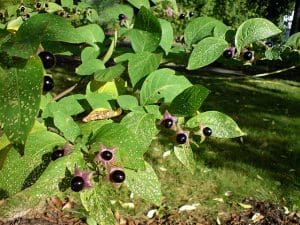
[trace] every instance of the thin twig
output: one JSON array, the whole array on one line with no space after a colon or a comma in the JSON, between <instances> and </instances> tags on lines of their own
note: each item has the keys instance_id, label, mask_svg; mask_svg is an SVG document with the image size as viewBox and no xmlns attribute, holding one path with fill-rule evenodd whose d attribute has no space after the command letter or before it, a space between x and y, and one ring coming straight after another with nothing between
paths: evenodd
<instances>
[{"instance_id":1,"label":"thin twig","mask_svg":"<svg viewBox=\"0 0 300 225\"><path fill-rule=\"evenodd\" d=\"M293 67L285 68L283 69L270 72L264 73L254 75L250 76L256 78L259 77L263 77L271 75L280 73L290 70L294 69L298 66L291 66Z\"/></svg>"},{"instance_id":2,"label":"thin twig","mask_svg":"<svg viewBox=\"0 0 300 225\"><path fill-rule=\"evenodd\" d=\"M74 90L78 85L78 83L75 84L69 88L60 93L53 98L53 101L56 101L65 96Z\"/></svg>"}]
</instances>

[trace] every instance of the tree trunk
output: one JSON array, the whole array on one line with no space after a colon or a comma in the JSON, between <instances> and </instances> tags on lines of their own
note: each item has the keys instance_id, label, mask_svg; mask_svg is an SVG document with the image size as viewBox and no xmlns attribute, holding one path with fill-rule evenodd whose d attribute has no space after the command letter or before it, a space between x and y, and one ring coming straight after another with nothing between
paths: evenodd
<instances>
[{"instance_id":1,"label":"tree trunk","mask_svg":"<svg viewBox=\"0 0 300 225\"><path fill-rule=\"evenodd\" d=\"M297 32L300 32L300 0L296 0L294 12L294 16L291 29L290 34L291 35Z\"/></svg>"}]
</instances>

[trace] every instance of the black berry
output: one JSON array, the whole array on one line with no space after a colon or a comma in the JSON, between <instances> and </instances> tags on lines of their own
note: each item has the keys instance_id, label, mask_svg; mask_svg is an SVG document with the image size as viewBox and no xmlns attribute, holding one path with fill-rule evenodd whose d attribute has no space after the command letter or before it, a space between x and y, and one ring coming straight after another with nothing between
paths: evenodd
<instances>
[{"instance_id":1,"label":"black berry","mask_svg":"<svg viewBox=\"0 0 300 225\"><path fill-rule=\"evenodd\" d=\"M49 69L53 67L54 66L56 62L56 58L55 57L52 53L45 51L39 53L39 57L40 57L43 63L43 65L45 69Z\"/></svg>"},{"instance_id":2,"label":"black berry","mask_svg":"<svg viewBox=\"0 0 300 225\"><path fill-rule=\"evenodd\" d=\"M212 129L208 127L204 127L206 128L203 128L203 134L208 137L209 135L210 137L212 133Z\"/></svg>"},{"instance_id":3,"label":"black berry","mask_svg":"<svg viewBox=\"0 0 300 225\"><path fill-rule=\"evenodd\" d=\"M84 186L84 179L82 177L78 176L74 177L73 177L71 181L71 189L76 192L78 192L82 190Z\"/></svg>"},{"instance_id":4,"label":"black berry","mask_svg":"<svg viewBox=\"0 0 300 225\"><path fill-rule=\"evenodd\" d=\"M251 60L253 56L253 53L250 51L246 51L245 53L244 51L243 58L246 60Z\"/></svg>"},{"instance_id":5,"label":"black berry","mask_svg":"<svg viewBox=\"0 0 300 225\"><path fill-rule=\"evenodd\" d=\"M59 149L55 151L54 151L51 156L52 161L54 161L59 158L64 156L64 150L63 149Z\"/></svg>"},{"instance_id":6,"label":"black berry","mask_svg":"<svg viewBox=\"0 0 300 225\"><path fill-rule=\"evenodd\" d=\"M229 49L228 49L223 52L223 56L228 59L232 58L233 56L233 54L231 50Z\"/></svg>"},{"instance_id":7,"label":"black berry","mask_svg":"<svg viewBox=\"0 0 300 225\"><path fill-rule=\"evenodd\" d=\"M173 125L173 120L171 119L166 119L162 121L164 122L163 123L164 127L168 129L172 127Z\"/></svg>"},{"instance_id":8,"label":"black berry","mask_svg":"<svg viewBox=\"0 0 300 225\"><path fill-rule=\"evenodd\" d=\"M187 140L187 138L186 134L182 133L178 133L180 134L177 134L176 139L177 143L180 144L185 144Z\"/></svg>"},{"instance_id":9,"label":"black berry","mask_svg":"<svg viewBox=\"0 0 300 225\"><path fill-rule=\"evenodd\" d=\"M48 8L49 7L48 3L45 3L45 7Z\"/></svg>"},{"instance_id":10,"label":"black berry","mask_svg":"<svg viewBox=\"0 0 300 225\"><path fill-rule=\"evenodd\" d=\"M193 17L194 16L194 12L189 12L189 17Z\"/></svg>"},{"instance_id":11,"label":"black berry","mask_svg":"<svg viewBox=\"0 0 300 225\"><path fill-rule=\"evenodd\" d=\"M185 15L186 14L182 13L179 15L179 19L185 19Z\"/></svg>"},{"instance_id":12,"label":"black berry","mask_svg":"<svg viewBox=\"0 0 300 225\"><path fill-rule=\"evenodd\" d=\"M52 90L54 86L54 82L52 78L53 77L48 76L44 76L44 78L43 91L50 91Z\"/></svg>"},{"instance_id":13,"label":"black berry","mask_svg":"<svg viewBox=\"0 0 300 225\"><path fill-rule=\"evenodd\" d=\"M36 8L39 9L41 8L42 4L39 2L36 3Z\"/></svg>"},{"instance_id":14,"label":"black berry","mask_svg":"<svg viewBox=\"0 0 300 225\"><path fill-rule=\"evenodd\" d=\"M125 173L121 170L113 170L115 171L111 172L109 177L112 182L117 183L122 183L125 179Z\"/></svg>"},{"instance_id":15,"label":"black berry","mask_svg":"<svg viewBox=\"0 0 300 225\"><path fill-rule=\"evenodd\" d=\"M113 153L110 151L106 150L102 152L101 153L101 158L107 161L111 160L113 157Z\"/></svg>"},{"instance_id":16,"label":"black berry","mask_svg":"<svg viewBox=\"0 0 300 225\"><path fill-rule=\"evenodd\" d=\"M1 21L4 17L3 13L0 12L0 19Z\"/></svg>"},{"instance_id":17,"label":"black berry","mask_svg":"<svg viewBox=\"0 0 300 225\"><path fill-rule=\"evenodd\" d=\"M127 17L123 14L119 14L118 18L119 20L120 21L127 19L125 18Z\"/></svg>"},{"instance_id":18,"label":"black berry","mask_svg":"<svg viewBox=\"0 0 300 225\"><path fill-rule=\"evenodd\" d=\"M273 47L273 43L271 41L267 41L265 42L266 46L271 47L269 48Z\"/></svg>"},{"instance_id":19,"label":"black berry","mask_svg":"<svg viewBox=\"0 0 300 225\"><path fill-rule=\"evenodd\" d=\"M23 12L26 10L26 7L23 5L21 5L19 9L22 13Z\"/></svg>"}]
</instances>

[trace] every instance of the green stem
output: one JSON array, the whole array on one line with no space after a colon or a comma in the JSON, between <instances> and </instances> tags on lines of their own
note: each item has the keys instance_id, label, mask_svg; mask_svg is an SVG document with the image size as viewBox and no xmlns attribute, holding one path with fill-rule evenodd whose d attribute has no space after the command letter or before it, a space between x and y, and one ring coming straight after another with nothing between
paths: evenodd
<instances>
[{"instance_id":1,"label":"green stem","mask_svg":"<svg viewBox=\"0 0 300 225\"><path fill-rule=\"evenodd\" d=\"M267 76L280 73L290 70L294 69L298 66L294 66L286 68L283 69L270 72L258 74L251 76L252 77L256 77L254 78Z\"/></svg>"}]
</instances>

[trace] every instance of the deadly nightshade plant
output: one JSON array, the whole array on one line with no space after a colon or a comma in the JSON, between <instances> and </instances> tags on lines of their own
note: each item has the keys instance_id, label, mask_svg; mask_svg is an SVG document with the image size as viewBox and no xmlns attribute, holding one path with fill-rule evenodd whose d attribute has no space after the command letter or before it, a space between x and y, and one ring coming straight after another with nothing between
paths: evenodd
<instances>
[{"instance_id":1,"label":"deadly nightshade plant","mask_svg":"<svg viewBox=\"0 0 300 225\"><path fill-rule=\"evenodd\" d=\"M75 167L74 175L71 181L71 189L76 192L82 191L83 190L87 188L91 188L93 187L92 180L93 172L85 171L80 170L78 167Z\"/></svg>"},{"instance_id":2,"label":"deadly nightshade plant","mask_svg":"<svg viewBox=\"0 0 300 225\"><path fill-rule=\"evenodd\" d=\"M97 154L94 159L95 162L97 163L101 162L104 167L106 167L110 165L113 165L115 161L115 156L116 148L108 148L101 144L99 148L99 150Z\"/></svg>"}]
</instances>

